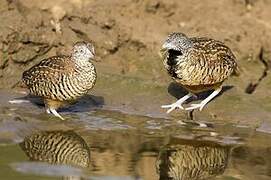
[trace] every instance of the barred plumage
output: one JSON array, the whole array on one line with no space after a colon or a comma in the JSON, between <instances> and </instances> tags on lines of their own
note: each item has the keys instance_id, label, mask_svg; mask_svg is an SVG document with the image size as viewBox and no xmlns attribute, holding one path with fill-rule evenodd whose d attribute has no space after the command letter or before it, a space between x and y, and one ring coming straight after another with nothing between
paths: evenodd
<instances>
[{"instance_id":1,"label":"barred plumage","mask_svg":"<svg viewBox=\"0 0 271 180\"><path fill-rule=\"evenodd\" d=\"M91 61L94 57L95 54L93 45L88 43L79 42L74 45L73 50L70 56L57 56L42 60L42 61L28 70L24 72L22 77L22 81L29 89L31 94L43 97L44 99L48 114L52 112L52 113L58 117L62 118L56 111L56 109L68 103L69 102L73 101L87 93L94 86L97 77L95 68Z\"/></svg>"},{"instance_id":2,"label":"barred plumage","mask_svg":"<svg viewBox=\"0 0 271 180\"><path fill-rule=\"evenodd\" d=\"M88 146L82 137L72 131L43 131L41 132L35 133L31 135L26 137L20 145L23 150L29 158L33 161L38 161L47 162L51 164L63 164L81 167L88 167L90 162L90 151Z\"/></svg>"},{"instance_id":3,"label":"barred plumage","mask_svg":"<svg viewBox=\"0 0 271 180\"><path fill-rule=\"evenodd\" d=\"M157 168L160 175L160 179L179 180L195 180L208 179L211 177L216 176L224 172L227 166L230 152L230 147L223 146L216 144L211 144L208 142L201 142L201 144L180 144L173 146L168 147L160 152L157 163Z\"/></svg>"},{"instance_id":4,"label":"barred plumage","mask_svg":"<svg viewBox=\"0 0 271 180\"><path fill-rule=\"evenodd\" d=\"M236 59L234 55L230 49L223 43L219 41L208 38L198 37L189 38L185 34L179 33L171 33L163 45L162 52L164 65L167 70L169 74L172 78L189 92L188 94L173 104L169 105L161 106L164 108L171 108L167 111L168 113L177 108L185 109L182 107L182 103L192 96L192 94L212 89L216 89L213 93L199 104L193 104L185 110L190 110L198 108L201 110L205 105L221 91L221 85L232 73L237 72L237 66Z\"/></svg>"}]
</instances>

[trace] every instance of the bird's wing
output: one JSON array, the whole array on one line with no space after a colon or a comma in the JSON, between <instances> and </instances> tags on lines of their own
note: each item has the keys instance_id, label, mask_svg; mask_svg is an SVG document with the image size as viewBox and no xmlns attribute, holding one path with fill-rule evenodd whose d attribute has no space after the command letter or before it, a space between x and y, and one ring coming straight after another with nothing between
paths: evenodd
<instances>
[{"instance_id":1,"label":"bird's wing","mask_svg":"<svg viewBox=\"0 0 271 180\"><path fill-rule=\"evenodd\" d=\"M73 72L73 65L74 67L73 61L70 61L68 56L56 56L58 57L53 57L46 59L43 60L39 63L23 73L22 80L26 86L31 90L29 91L35 95L41 96L52 99L57 99L55 96L59 90L58 85L62 82L64 77L68 74ZM61 98L64 99L66 98Z\"/></svg>"},{"instance_id":2,"label":"bird's wing","mask_svg":"<svg viewBox=\"0 0 271 180\"><path fill-rule=\"evenodd\" d=\"M187 61L181 67L180 72L182 73L177 73L179 78L183 80L182 84L187 85L210 85L222 82L229 77L236 67L237 65L235 60L236 58L228 47L221 42L215 40L204 38L191 38L194 45L192 49L188 52L186 57Z\"/></svg>"}]
</instances>

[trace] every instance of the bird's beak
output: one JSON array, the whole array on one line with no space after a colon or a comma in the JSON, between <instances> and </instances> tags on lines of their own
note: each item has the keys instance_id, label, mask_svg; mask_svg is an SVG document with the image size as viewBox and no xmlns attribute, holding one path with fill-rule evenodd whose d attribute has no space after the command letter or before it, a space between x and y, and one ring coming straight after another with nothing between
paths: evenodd
<instances>
[{"instance_id":1,"label":"bird's beak","mask_svg":"<svg viewBox=\"0 0 271 180\"><path fill-rule=\"evenodd\" d=\"M101 57L97 56L96 56L92 58L91 57L91 61L97 62L101 62Z\"/></svg>"},{"instance_id":2,"label":"bird's beak","mask_svg":"<svg viewBox=\"0 0 271 180\"><path fill-rule=\"evenodd\" d=\"M162 47L160 50L161 53L163 53L169 49Z\"/></svg>"},{"instance_id":3,"label":"bird's beak","mask_svg":"<svg viewBox=\"0 0 271 180\"><path fill-rule=\"evenodd\" d=\"M92 57L94 58L90 58L90 61L99 62L96 57Z\"/></svg>"},{"instance_id":4,"label":"bird's beak","mask_svg":"<svg viewBox=\"0 0 271 180\"><path fill-rule=\"evenodd\" d=\"M160 57L164 57L168 49L163 46L162 47L159 52Z\"/></svg>"},{"instance_id":5,"label":"bird's beak","mask_svg":"<svg viewBox=\"0 0 271 180\"><path fill-rule=\"evenodd\" d=\"M172 48L172 44L167 42L166 42L162 45L162 49L163 49L167 50Z\"/></svg>"}]
</instances>

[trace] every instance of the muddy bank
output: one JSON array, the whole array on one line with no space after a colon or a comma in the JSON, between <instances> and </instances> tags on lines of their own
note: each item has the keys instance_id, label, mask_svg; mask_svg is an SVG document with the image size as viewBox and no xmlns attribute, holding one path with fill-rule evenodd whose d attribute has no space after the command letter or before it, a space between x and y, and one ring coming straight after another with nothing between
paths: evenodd
<instances>
[{"instance_id":1,"label":"muddy bank","mask_svg":"<svg viewBox=\"0 0 271 180\"><path fill-rule=\"evenodd\" d=\"M197 0L192 2L188 0L181 1L137 0L112 1L108 0L100 1L93 1L79 0L75 1L51 0L47 1L13 0L0 0L0 88L8 89L19 80L22 72L42 59L57 54L67 53L73 43L78 40L93 41L96 47L97 55L98 82L92 94L103 97L107 106L119 110L147 115L159 115L164 114L164 110L159 109L161 104L167 104L177 99L171 95L180 96L180 93L171 93L174 86L170 86L171 81L164 70L161 60L158 54L161 44L169 32L176 31L181 31L191 36L208 36L223 41L231 48L237 57L241 72L241 76L237 78L232 78L226 83L230 88L208 105L208 109L194 114L195 118L199 120L215 120L260 126L264 121L269 121L271 108L270 101L271 94L269 90L271 83L268 72L271 60L271 45L269 40L271 36L270 10L271 2L263 0L248 1L240 0L201 1ZM180 111L175 111L171 117L177 118L187 118L187 113Z\"/></svg>"}]
</instances>

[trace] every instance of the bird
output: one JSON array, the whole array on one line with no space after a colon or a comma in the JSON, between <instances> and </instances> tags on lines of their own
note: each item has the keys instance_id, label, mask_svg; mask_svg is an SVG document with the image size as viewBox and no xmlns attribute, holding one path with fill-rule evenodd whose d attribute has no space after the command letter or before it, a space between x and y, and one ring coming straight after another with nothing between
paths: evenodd
<instances>
[{"instance_id":1,"label":"bird","mask_svg":"<svg viewBox=\"0 0 271 180\"><path fill-rule=\"evenodd\" d=\"M181 180L195 180L210 179L215 176L223 174L227 167L232 147L218 144L213 142L203 141L198 142L196 141L192 142L188 141L184 141L179 144L172 144L168 145L160 150L156 163L156 168L160 175L160 179Z\"/></svg>"},{"instance_id":2,"label":"bird","mask_svg":"<svg viewBox=\"0 0 271 180\"><path fill-rule=\"evenodd\" d=\"M91 89L94 87L97 77L96 69L92 62L95 56L95 52L94 47L92 43L81 41L83 42L76 42L73 46L71 54L69 55L54 56L43 60L29 69L23 72L22 77L21 84L30 90L30 94L33 95L38 96L43 98L45 104L46 112L50 114L51 113L63 120L65 119L62 116L58 114L57 109L77 100L78 98L83 96Z\"/></svg>"},{"instance_id":3,"label":"bird","mask_svg":"<svg viewBox=\"0 0 271 180\"><path fill-rule=\"evenodd\" d=\"M221 91L223 82L232 74L238 75L239 73L236 58L231 49L222 42L206 37L189 37L183 33L179 32L174 32L169 34L160 51L163 59L163 63L168 73L175 82L189 92L187 94L172 104L160 106L163 108L168 108L167 113L169 113L177 108L190 111L196 109L202 110L208 102L218 95ZM195 96L196 93L207 91L208 90L214 90L208 97L197 104L191 104L190 107L185 108L181 105L191 97Z\"/></svg>"},{"instance_id":4,"label":"bird","mask_svg":"<svg viewBox=\"0 0 271 180\"><path fill-rule=\"evenodd\" d=\"M89 147L83 138L73 131L71 130L65 131L57 130L55 131L41 131L35 132L25 137L23 141L19 144L21 148L29 158L32 161L37 161L46 162L51 164L60 165L62 164L85 168L89 167L90 163L90 151Z\"/></svg>"}]
</instances>

